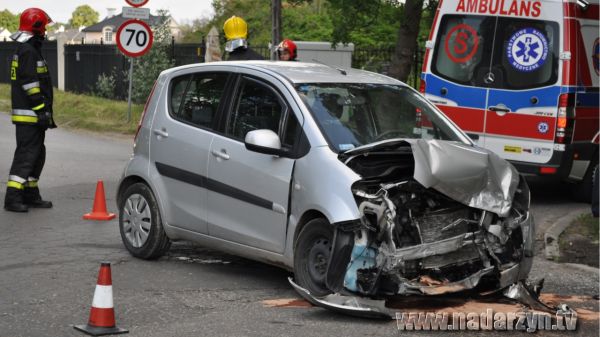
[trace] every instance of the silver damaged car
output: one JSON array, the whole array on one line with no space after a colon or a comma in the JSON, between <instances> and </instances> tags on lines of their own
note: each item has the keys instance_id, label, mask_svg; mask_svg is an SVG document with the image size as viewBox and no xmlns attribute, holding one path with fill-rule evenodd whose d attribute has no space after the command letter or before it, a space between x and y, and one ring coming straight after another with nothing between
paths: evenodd
<instances>
[{"instance_id":1,"label":"silver damaged car","mask_svg":"<svg viewBox=\"0 0 600 337\"><path fill-rule=\"evenodd\" d=\"M473 290L484 292L504 290L507 297L526 297L531 290L524 285L532 265L534 226L529 209L530 197L527 184L510 163L477 146L451 121L414 89L392 78L370 72L298 62L241 61L189 65L166 70L158 78L146 104L135 141L134 152L123 173L118 190L119 226L124 245L132 255L149 260L163 256L173 240L189 240L212 248L287 268L295 273L290 282L303 297L317 305L352 314L377 317L390 317L382 301L389 296L432 295Z\"/></svg>"}]
</instances>

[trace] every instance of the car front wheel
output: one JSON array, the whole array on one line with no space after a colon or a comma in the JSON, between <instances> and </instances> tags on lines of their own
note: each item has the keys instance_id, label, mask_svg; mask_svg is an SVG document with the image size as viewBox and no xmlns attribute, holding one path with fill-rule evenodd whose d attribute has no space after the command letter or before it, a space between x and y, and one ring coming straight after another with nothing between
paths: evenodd
<instances>
[{"instance_id":1,"label":"car front wheel","mask_svg":"<svg viewBox=\"0 0 600 337\"><path fill-rule=\"evenodd\" d=\"M128 187L120 198L119 211L119 224L122 240L126 248L133 256L144 259L155 259L161 257L169 248L171 242L164 231L158 205L152 192L146 184L142 183L137 183Z\"/></svg>"},{"instance_id":2,"label":"car front wheel","mask_svg":"<svg viewBox=\"0 0 600 337\"><path fill-rule=\"evenodd\" d=\"M333 242L333 229L326 219L319 218L309 221L301 231L296 241L294 255L294 272L296 282L302 287L306 289L313 295L319 297L332 293L326 286L326 275L328 263L332 248Z\"/></svg>"}]
</instances>

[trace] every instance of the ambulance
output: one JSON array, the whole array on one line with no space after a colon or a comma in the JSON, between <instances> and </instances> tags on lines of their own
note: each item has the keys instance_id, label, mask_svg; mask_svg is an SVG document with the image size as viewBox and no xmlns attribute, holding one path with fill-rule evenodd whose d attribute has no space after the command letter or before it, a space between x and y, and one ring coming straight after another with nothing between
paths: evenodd
<instances>
[{"instance_id":1,"label":"ambulance","mask_svg":"<svg viewBox=\"0 0 600 337\"><path fill-rule=\"evenodd\" d=\"M599 0L440 0L426 47L422 72L420 91L471 137L479 146L493 151L511 162L522 174L553 175L574 183L573 189L578 199L589 200L598 160L599 125ZM428 121L419 119L422 127L427 127Z\"/></svg>"}]
</instances>

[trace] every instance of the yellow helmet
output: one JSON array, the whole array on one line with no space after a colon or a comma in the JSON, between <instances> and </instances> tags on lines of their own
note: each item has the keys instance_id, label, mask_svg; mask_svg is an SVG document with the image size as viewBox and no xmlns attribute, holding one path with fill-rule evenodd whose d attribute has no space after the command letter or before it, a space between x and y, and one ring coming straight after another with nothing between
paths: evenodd
<instances>
[{"instance_id":1,"label":"yellow helmet","mask_svg":"<svg viewBox=\"0 0 600 337\"><path fill-rule=\"evenodd\" d=\"M227 40L240 39L247 39L247 23L241 18L236 16L232 16L232 17L226 20L223 27Z\"/></svg>"}]
</instances>

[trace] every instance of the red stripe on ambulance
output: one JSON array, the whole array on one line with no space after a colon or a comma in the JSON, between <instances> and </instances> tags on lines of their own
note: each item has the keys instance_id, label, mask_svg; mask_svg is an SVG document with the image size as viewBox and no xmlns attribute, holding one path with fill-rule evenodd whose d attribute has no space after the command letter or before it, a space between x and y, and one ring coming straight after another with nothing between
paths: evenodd
<instances>
[{"instance_id":1,"label":"red stripe on ambulance","mask_svg":"<svg viewBox=\"0 0 600 337\"><path fill-rule=\"evenodd\" d=\"M484 110L480 109L450 106L440 105L435 105L463 130L471 132L475 132L482 133L484 130Z\"/></svg>"},{"instance_id":2,"label":"red stripe on ambulance","mask_svg":"<svg viewBox=\"0 0 600 337\"><path fill-rule=\"evenodd\" d=\"M554 138L556 118L552 117L545 117L513 113L509 113L503 116L499 116L495 111L487 111L486 130L486 134L504 135L514 137L519 137L552 141ZM546 123L548 129L543 133L539 131L539 127L540 123Z\"/></svg>"}]
</instances>

